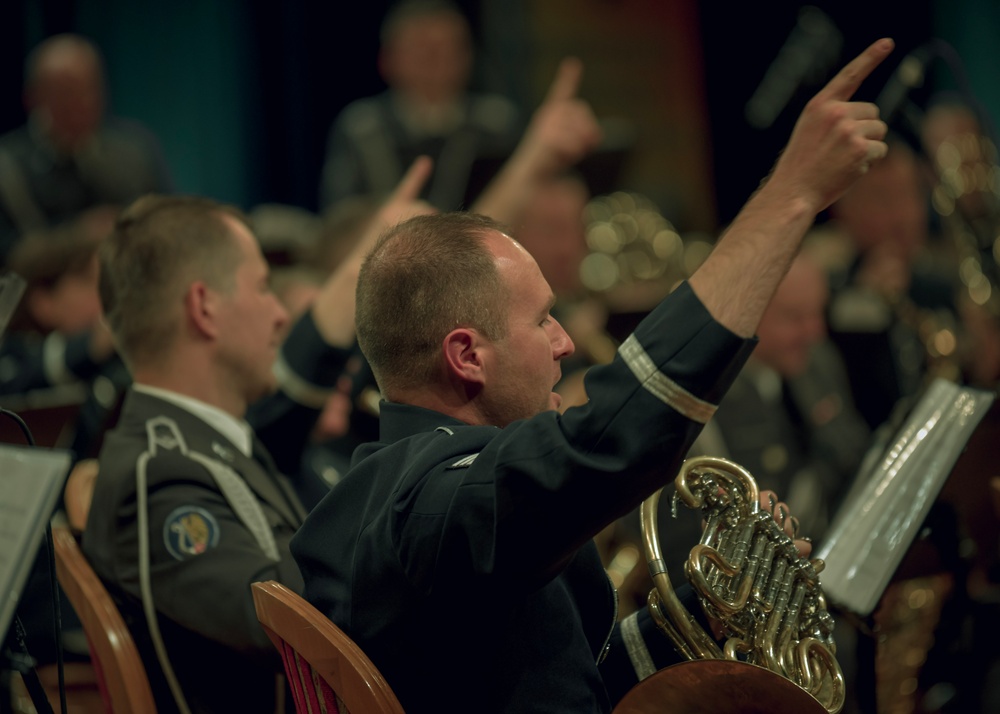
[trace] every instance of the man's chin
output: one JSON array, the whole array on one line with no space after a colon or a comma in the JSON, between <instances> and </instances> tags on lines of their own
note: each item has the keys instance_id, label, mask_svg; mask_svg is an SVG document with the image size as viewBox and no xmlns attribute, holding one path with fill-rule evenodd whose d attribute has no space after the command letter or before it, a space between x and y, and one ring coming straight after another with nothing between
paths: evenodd
<instances>
[{"instance_id":1,"label":"man's chin","mask_svg":"<svg viewBox=\"0 0 1000 714\"><path fill-rule=\"evenodd\" d=\"M256 402L277 392L279 388L276 378L264 383L262 382L248 400L248 405L254 404Z\"/></svg>"}]
</instances>

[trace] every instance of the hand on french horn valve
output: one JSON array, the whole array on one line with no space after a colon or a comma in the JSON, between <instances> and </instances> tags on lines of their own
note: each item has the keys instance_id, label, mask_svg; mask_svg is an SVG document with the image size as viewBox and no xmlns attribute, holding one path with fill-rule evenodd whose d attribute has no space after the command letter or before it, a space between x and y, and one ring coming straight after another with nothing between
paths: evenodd
<instances>
[{"instance_id":1,"label":"hand on french horn valve","mask_svg":"<svg viewBox=\"0 0 1000 714\"><path fill-rule=\"evenodd\" d=\"M787 535L793 539L800 557L805 558L811 554L812 544L809 538L799 536L800 523L798 519L792 515L788 506L783 502L779 501L775 493L769 490L762 490L759 495L761 509L771 514Z\"/></svg>"}]
</instances>

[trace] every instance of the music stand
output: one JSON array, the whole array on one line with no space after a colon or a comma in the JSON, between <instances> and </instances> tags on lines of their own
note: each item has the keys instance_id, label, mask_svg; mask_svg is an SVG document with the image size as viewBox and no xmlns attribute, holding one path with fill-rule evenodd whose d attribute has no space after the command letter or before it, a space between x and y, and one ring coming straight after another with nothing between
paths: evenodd
<instances>
[{"instance_id":1,"label":"music stand","mask_svg":"<svg viewBox=\"0 0 1000 714\"><path fill-rule=\"evenodd\" d=\"M0 642L5 637L47 526L60 495L71 464L70 451L0 444L0 541Z\"/></svg>"},{"instance_id":2,"label":"music stand","mask_svg":"<svg viewBox=\"0 0 1000 714\"><path fill-rule=\"evenodd\" d=\"M896 689L904 683L914 692L933 645L932 629L942 620L945 600L953 600L952 612L961 612L968 599L964 589L969 566L959 558L957 523L983 522L981 510L990 507L987 464L992 463L1000 414L995 393L968 388L938 379L927 388L895 431L890 431L871 448L817 555L827 563L820 577L830 603L839 607L858 635L855 647L857 674L854 699L861 712L878 712L882 698L904 696ZM973 536L983 540L983 557L995 552L996 517L988 513L988 528ZM971 696L976 681L968 669L961 684L966 696Z\"/></svg>"},{"instance_id":3,"label":"music stand","mask_svg":"<svg viewBox=\"0 0 1000 714\"><path fill-rule=\"evenodd\" d=\"M5 637L33 563L50 518L61 493L72 459L69 451L0 444L0 591L3 595L0 605L0 633Z\"/></svg>"},{"instance_id":4,"label":"music stand","mask_svg":"<svg viewBox=\"0 0 1000 714\"><path fill-rule=\"evenodd\" d=\"M930 385L893 437L870 451L844 504L839 510L823 543L816 555L827 563L820 577L824 590L831 601L858 615L867 616L872 613L915 539L921 526L974 432L994 401L995 393L960 386L939 379Z\"/></svg>"}]
</instances>

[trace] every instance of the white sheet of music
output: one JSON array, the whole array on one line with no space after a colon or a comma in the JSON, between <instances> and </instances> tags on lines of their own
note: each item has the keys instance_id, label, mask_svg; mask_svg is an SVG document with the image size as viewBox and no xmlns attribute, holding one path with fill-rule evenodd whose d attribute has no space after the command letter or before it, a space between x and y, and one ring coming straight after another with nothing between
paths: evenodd
<instances>
[{"instance_id":1,"label":"white sheet of music","mask_svg":"<svg viewBox=\"0 0 1000 714\"><path fill-rule=\"evenodd\" d=\"M71 462L70 453L66 451L5 445L0 445L0 638L6 633L45 531L64 484Z\"/></svg>"}]
</instances>

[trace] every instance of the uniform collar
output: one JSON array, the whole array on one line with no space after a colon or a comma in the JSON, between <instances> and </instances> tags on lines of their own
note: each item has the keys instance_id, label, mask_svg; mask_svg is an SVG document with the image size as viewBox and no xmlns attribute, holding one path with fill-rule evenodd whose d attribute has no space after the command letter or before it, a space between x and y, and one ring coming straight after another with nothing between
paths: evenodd
<instances>
[{"instance_id":1,"label":"uniform collar","mask_svg":"<svg viewBox=\"0 0 1000 714\"><path fill-rule=\"evenodd\" d=\"M141 384L135 384L132 389L137 392L153 396L168 402L180 408L205 422L229 440L247 457L252 457L252 429L246 421L238 419L214 406L191 397L168 390Z\"/></svg>"},{"instance_id":2,"label":"uniform collar","mask_svg":"<svg viewBox=\"0 0 1000 714\"><path fill-rule=\"evenodd\" d=\"M416 434L430 432L440 427L461 427L469 425L455 418L433 410L410 405L383 401L380 406L379 426L380 430L380 441L384 443L392 443Z\"/></svg>"}]
</instances>

